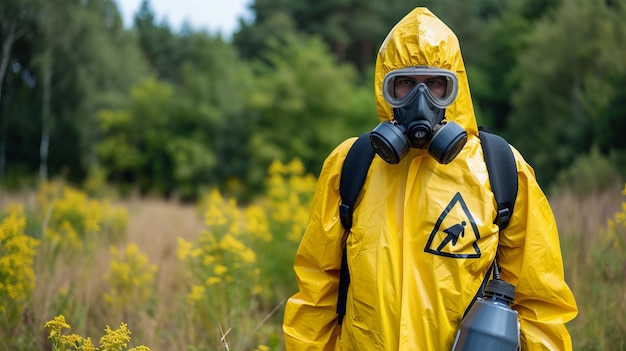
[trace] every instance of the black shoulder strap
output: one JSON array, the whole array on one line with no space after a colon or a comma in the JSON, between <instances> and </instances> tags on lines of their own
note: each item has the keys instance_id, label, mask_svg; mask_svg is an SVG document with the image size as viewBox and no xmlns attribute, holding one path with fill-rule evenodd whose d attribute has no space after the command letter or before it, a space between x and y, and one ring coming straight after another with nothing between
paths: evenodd
<instances>
[{"instance_id":1,"label":"black shoulder strap","mask_svg":"<svg viewBox=\"0 0 626 351\"><path fill-rule=\"evenodd\" d=\"M517 168L514 156L510 146L506 140L499 136L492 133L488 127L479 126L479 135L481 143L493 194L497 204L497 213L494 221L502 232L508 225L513 212L515 202L518 190L518 181ZM484 290L490 276L493 272L497 263L494 261L488 270L483 281L474 298L465 311L463 317L467 314L477 298L483 296Z\"/></svg>"},{"instance_id":2,"label":"black shoulder strap","mask_svg":"<svg viewBox=\"0 0 626 351\"><path fill-rule=\"evenodd\" d=\"M342 202L340 206L340 219L346 231L349 231L352 225L352 216L355 203L367 175L372 160L375 154L374 148L372 147L369 136L370 131L359 136L350 149L347 155L343 165L340 181L340 194ZM341 265L337 307L338 319L338 324L341 326L346 309L347 294L350 281L350 277L347 262L346 248L344 242Z\"/></svg>"},{"instance_id":3,"label":"black shoulder strap","mask_svg":"<svg viewBox=\"0 0 626 351\"><path fill-rule=\"evenodd\" d=\"M518 188L518 179L516 162L510 146L506 140L499 136L481 127L479 133L492 190L498 206L496 219L494 221L502 230L506 228L513 213L515 201L517 196Z\"/></svg>"},{"instance_id":4,"label":"black shoulder strap","mask_svg":"<svg viewBox=\"0 0 626 351\"><path fill-rule=\"evenodd\" d=\"M352 225L352 216L354 205L362 187L368 172L372 160L375 154L375 151L371 144L369 136L370 131L359 136L350 149L347 155L343 165L340 181L340 194L341 198L340 213L341 222L346 230L350 229Z\"/></svg>"}]
</instances>

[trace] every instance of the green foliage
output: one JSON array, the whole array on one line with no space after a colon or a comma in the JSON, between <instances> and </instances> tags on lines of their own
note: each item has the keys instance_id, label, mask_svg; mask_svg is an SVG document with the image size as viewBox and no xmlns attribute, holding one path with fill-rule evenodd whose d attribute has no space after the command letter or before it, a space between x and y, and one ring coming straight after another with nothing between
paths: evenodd
<instances>
[{"instance_id":1,"label":"green foliage","mask_svg":"<svg viewBox=\"0 0 626 351\"><path fill-rule=\"evenodd\" d=\"M49 154L42 162L53 176L60 174L75 181L83 177L88 166L93 160L93 141L97 134L95 119L95 110L118 101L120 92L125 92L131 83L147 71L139 55L139 51L130 34L124 29L114 4L107 0L80 2L65 0L54 4L40 1L21 1L20 18L22 26L16 34L14 48L4 60L11 65L3 84L6 88L3 93L0 115L0 138L2 142L2 170L27 169L26 175L36 173L40 162L40 150Z\"/></svg>"},{"instance_id":2,"label":"green foliage","mask_svg":"<svg viewBox=\"0 0 626 351\"><path fill-rule=\"evenodd\" d=\"M250 4L256 20L244 24L231 43L205 33L187 29L172 31L167 22L156 18L149 1L144 1L131 29L124 28L114 2L103 0L80 2L66 0L53 4L39 0L6 0L0 6L0 37L4 49L0 62L8 63L0 73L0 180L4 187L18 187L35 183L40 165L47 165L50 178L60 176L77 184L98 179L122 186L124 195L134 190L194 200L203 189L216 186L248 200L262 190L265 169L275 157L284 162L298 156L310 172L319 172L323 158L341 140L371 129L377 124L371 78L376 50L393 25L413 7L424 4L452 28L460 39L479 122L490 126L517 147L536 169L541 185L550 186L560 172L596 145L625 174L623 126L624 77L625 5L618 1L585 0L515 1L473 0L459 3L452 0L429 0L418 4L401 0L360 2L352 0L327 0L311 2L288 0L257 0Z\"/></svg>"},{"instance_id":3,"label":"green foliage","mask_svg":"<svg viewBox=\"0 0 626 351\"><path fill-rule=\"evenodd\" d=\"M597 148L593 148L589 154L578 156L575 160L572 165L560 172L550 191L551 194L557 194L565 190L573 192L576 196L583 197L595 193L602 192L620 182L624 179L618 172L614 163L608 158L600 154Z\"/></svg>"},{"instance_id":4,"label":"green foliage","mask_svg":"<svg viewBox=\"0 0 626 351\"><path fill-rule=\"evenodd\" d=\"M594 124L594 136L599 148L603 153L608 154L611 160L622 176L626 178L626 138L624 138L623 131L626 130L626 118L623 117L626 115L626 73L612 77L611 81L616 90L613 97L605 108L603 112L599 113Z\"/></svg>"},{"instance_id":5,"label":"green foliage","mask_svg":"<svg viewBox=\"0 0 626 351\"><path fill-rule=\"evenodd\" d=\"M241 31L235 34L233 43L246 59L251 60L259 56L263 56L273 49L267 44L267 38L281 37L286 33L292 33L296 35L317 36L321 38L339 62L349 62L361 72L365 71L374 61L378 47L394 24L411 9L415 7L415 3L399 0L379 0L366 2L353 0L327 0L311 2L305 2L289 0L256 0L250 5L255 14L255 22L243 25ZM447 10L454 10L459 4L449 6Z\"/></svg>"},{"instance_id":6,"label":"green foliage","mask_svg":"<svg viewBox=\"0 0 626 351\"><path fill-rule=\"evenodd\" d=\"M267 54L268 48L268 38L280 38L286 33L291 33L297 36L298 31L295 22L284 7L279 7L269 6L267 10L263 9L263 1L256 0L253 4L253 8L256 8L256 19L254 24L243 24L240 30L233 35L233 44L242 57L247 61L251 61Z\"/></svg>"},{"instance_id":7,"label":"green foliage","mask_svg":"<svg viewBox=\"0 0 626 351\"><path fill-rule=\"evenodd\" d=\"M98 144L98 154L109 179L126 187L137 187L142 193L151 192L163 195L175 193L188 200L194 199L201 188L209 184L218 184L233 176L245 178L247 158L243 144L247 141L253 115L244 110L244 98L250 89L250 73L231 47L219 39L214 39L203 33L186 33L176 39L176 49L167 53L167 72L159 75L171 77L168 81L148 79L132 88L128 101L121 108L102 110L99 114L103 136ZM165 29L161 27L153 27L141 36Z\"/></svg>"},{"instance_id":8,"label":"green foliage","mask_svg":"<svg viewBox=\"0 0 626 351\"><path fill-rule=\"evenodd\" d=\"M594 124L605 116L599 116L614 95L616 86L611 84L611 77L624 71L625 65L619 58L623 56L623 40L626 27L622 19L626 8L621 5L610 7L603 1L589 0L564 1L554 14L538 22L528 37L527 49L518 56L519 71L524 77L517 94L513 95L512 105L514 109L509 119L512 140L538 170L538 179L547 184L554 180L558 171L572 163L578 154L588 152L593 142Z\"/></svg>"},{"instance_id":9,"label":"green foliage","mask_svg":"<svg viewBox=\"0 0 626 351\"><path fill-rule=\"evenodd\" d=\"M154 191L160 194L169 194L174 191L181 191L183 196L191 196L197 185L196 181L212 171L216 164L216 157L205 141L213 123L214 115L209 111L188 108L189 101L184 97L175 97L172 85L148 79L131 89L129 107L125 109L113 110L102 110L99 114L99 122L103 135L97 146L97 150L101 163L108 172L108 178L121 185L137 186L143 193Z\"/></svg>"},{"instance_id":10,"label":"green foliage","mask_svg":"<svg viewBox=\"0 0 626 351\"><path fill-rule=\"evenodd\" d=\"M138 38L139 45L146 61L148 62L152 70L157 76L157 78L172 81L176 79L176 75L180 62L176 62L175 56L177 55L177 38L166 23L157 24L153 11L148 0L143 0L141 6L134 19L134 25Z\"/></svg>"},{"instance_id":11,"label":"green foliage","mask_svg":"<svg viewBox=\"0 0 626 351\"><path fill-rule=\"evenodd\" d=\"M482 119L482 123L490 126L499 133L506 131L508 115L511 109L510 98L515 92L524 76L516 70L516 61L518 56L525 48L523 39L531 29L532 24L512 10L502 12L497 20L486 21L484 33L480 41L482 49L472 53L476 58L474 65L467 68L472 90L472 95L480 109L481 114L477 114L477 118Z\"/></svg>"},{"instance_id":12,"label":"green foliage","mask_svg":"<svg viewBox=\"0 0 626 351\"><path fill-rule=\"evenodd\" d=\"M354 84L359 80L352 66L338 65L319 39L311 38L301 38L288 34L283 37L284 45L277 41L272 42L273 52L266 57L268 64L259 63L254 79L255 89L248 99L250 109L258 112L257 128L248 143L248 149L252 156L253 170L265 169L274 158L284 162L294 158L302 159L307 169L315 169L320 166L327 153L340 141L353 133L356 128L366 131L362 125L349 124L366 117L372 126L377 121L372 96L371 105L363 104L364 96L359 87ZM252 181L259 182L262 178L262 174L256 174Z\"/></svg>"}]
</instances>

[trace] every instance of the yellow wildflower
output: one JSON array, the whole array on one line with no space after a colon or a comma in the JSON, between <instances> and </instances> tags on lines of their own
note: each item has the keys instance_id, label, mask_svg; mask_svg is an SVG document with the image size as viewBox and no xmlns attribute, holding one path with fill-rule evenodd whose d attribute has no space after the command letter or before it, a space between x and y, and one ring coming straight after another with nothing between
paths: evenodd
<instances>
[{"instance_id":1,"label":"yellow wildflower","mask_svg":"<svg viewBox=\"0 0 626 351\"><path fill-rule=\"evenodd\" d=\"M212 263L216 261L216 257L212 255L206 254L205 255L202 262L204 266L208 266L212 264Z\"/></svg>"},{"instance_id":2,"label":"yellow wildflower","mask_svg":"<svg viewBox=\"0 0 626 351\"><path fill-rule=\"evenodd\" d=\"M150 348L147 347L143 345L142 345L135 347L128 350L129 351L150 351Z\"/></svg>"},{"instance_id":3,"label":"yellow wildflower","mask_svg":"<svg viewBox=\"0 0 626 351\"><path fill-rule=\"evenodd\" d=\"M190 254L191 250L193 247L193 243L190 242L185 240L184 238L178 237L177 241L178 241L177 255L180 260L185 260L188 255Z\"/></svg>"},{"instance_id":4,"label":"yellow wildflower","mask_svg":"<svg viewBox=\"0 0 626 351\"><path fill-rule=\"evenodd\" d=\"M206 290L204 286L198 285L193 285L191 289L191 291L187 296L187 297L190 302L195 302L201 300L205 296L206 292Z\"/></svg>"},{"instance_id":5,"label":"yellow wildflower","mask_svg":"<svg viewBox=\"0 0 626 351\"><path fill-rule=\"evenodd\" d=\"M236 253L240 251L245 249L245 245L240 241L236 239L233 235L227 234L221 239L220 246L223 250L230 252Z\"/></svg>"},{"instance_id":6,"label":"yellow wildflower","mask_svg":"<svg viewBox=\"0 0 626 351\"><path fill-rule=\"evenodd\" d=\"M34 258L39 241L24 233L24 229L26 224L26 219L22 212L22 208L18 206L9 207L9 215L0 222L0 273L0 301L5 302L15 302L25 300L30 294L34 287L35 276L33 267L34 263Z\"/></svg>"},{"instance_id":7,"label":"yellow wildflower","mask_svg":"<svg viewBox=\"0 0 626 351\"><path fill-rule=\"evenodd\" d=\"M131 339L130 336L131 333L128 329L126 323L121 323L120 327L115 330L111 330L111 328L107 325L105 329L105 335L101 337L100 342L100 351L117 351L123 348L126 348Z\"/></svg>"},{"instance_id":8,"label":"yellow wildflower","mask_svg":"<svg viewBox=\"0 0 626 351\"><path fill-rule=\"evenodd\" d=\"M287 169L286 168L280 161L276 160L274 160L271 164L268 169L268 172L273 175L274 174L281 174L286 173Z\"/></svg>"},{"instance_id":9,"label":"yellow wildflower","mask_svg":"<svg viewBox=\"0 0 626 351\"><path fill-rule=\"evenodd\" d=\"M101 232L101 226L100 224L102 220L102 216L103 212L101 203L94 201L89 201L85 211L84 224L84 229L86 233L95 232Z\"/></svg>"},{"instance_id":10,"label":"yellow wildflower","mask_svg":"<svg viewBox=\"0 0 626 351\"><path fill-rule=\"evenodd\" d=\"M80 348L80 351L97 351L97 349L93 344L90 337L86 337L88 338L83 339L83 343Z\"/></svg>"},{"instance_id":11,"label":"yellow wildflower","mask_svg":"<svg viewBox=\"0 0 626 351\"><path fill-rule=\"evenodd\" d=\"M292 175L297 175L295 176L303 175L305 172L305 168L303 162L298 159L294 159L288 164L287 165L288 173Z\"/></svg>"},{"instance_id":12,"label":"yellow wildflower","mask_svg":"<svg viewBox=\"0 0 626 351\"><path fill-rule=\"evenodd\" d=\"M214 273L219 276L220 276L227 272L228 271L228 267L224 265L219 264L214 267Z\"/></svg>"},{"instance_id":13,"label":"yellow wildflower","mask_svg":"<svg viewBox=\"0 0 626 351\"><path fill-rule=\"evenodd\" d=\"M256 253L251 249L247 247L240 251L239 250L239 254L243 262L248 264L255 263L256 261Z\"/></svg>"},{"instance_id":14,"label":"yellow wildflower","mask_svg":"<svg viewBox=\"0 0 626 351\"><path fill-rule=\"evenodd\" d=\"M54 318L54 319L49 321L44 324L44 328L45 327L51 330L48 338L53 338L59 336L63 328L64 329L71 329L70 325L66 323L65 318L63 315L59 315Z\"/></svg>"},{"instance_id":15,"label":"yellow wildflower","mask_svg":"<svg viewBox=\"0 0 626 351\"><path fill-rule=\"evenodd\" d=\"M206 285L209 286L220 283L223 280L219 277L208 277L206 280Z\"/></svg>"},{"instance_id":16,"label":"yellow wildflower","mask_svg":"<svg viewBox=\"0 0 626 351\"><path fill-rule=\"evenodd\" d=\"M223 225L227 222L226 220L224 211L223 211L225 203L224 199L218 189L213 189L209 196L209 200L208 208L205 214L205 224L210 227L218 225Z\"/></svg>"},{"instance_id":17,"label":"yellow wildflower","mask_svg":"<svg viewBox=\"0 0 626 351\"><path fill-rule=\"evenodd\" d=\"M79 350L80 345L83 343L83 338L80 336L76 334L71 334L69 335L62 335L60 339L61 345L68 347L70 347L75 350Z\"/></svg>"},{"instance_id":18,"label":"yellow wildflower","mask_svg":"<svg viewBox=\"0 0 626 351\"><path fill-rule=\"evenodd\" d=\"M134 243L130 243L121 252L117 249L111 246L110 251L113 257L110 263L110 272L105 275L105 279L111 286L110 290L104 296L105 301L114 307L118 307L146 302L150 297L153 292L152 285L157 267L149 263L148 257L140 251L138 246Z\"/></svg>"},{"instance_id":19,"label":"yellow wildflower","mask_svg":"<svg viewBox=\"0 0 626 351\"><path fill-rule=\"evenodd\" d=\"M258 238L266 242L270 242L272 238L269 222L266 214L266 210L262 207L258 205L252 205L245 209L246 227L247 231L254 237Z\"/></svg>"},{"instance_id":20,"label":"yellow wildflower","mask_svg":"<svg viewBox=\"0 0 626 351\"><path fill-rule=\"evenodd\" d=\"M61 237L62 242L66 247L70 247L77 250L81 249L84 246L78 232L76 230L72 224L69 220L63 220L59 226L59 230Z\"/></svg>"}]
</instances>

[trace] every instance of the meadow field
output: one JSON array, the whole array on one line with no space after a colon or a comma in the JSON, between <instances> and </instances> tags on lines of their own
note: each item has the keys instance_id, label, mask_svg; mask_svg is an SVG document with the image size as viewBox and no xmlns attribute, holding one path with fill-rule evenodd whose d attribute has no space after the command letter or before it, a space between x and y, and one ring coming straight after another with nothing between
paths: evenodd
<instances>
[{"instance_id":1,"label":"meadow field","mask_svg":"<svg viewBox=\"0 0 626 351\"><path fill-rule=\"evenodd\" d=\"M241 204L215 190L208 189L196 205L158 198L132 197L121 198L110 192L75 188L61 182L51 182L34 190L0 195L0 350L190 350L282 350L281 320L285 301L296 289L292 268L295 251L307 220L310 201L315 185L315 177L304 173L301 163L295 161L288 164L275 163L269 170L267 193L255 202ZM578 317L568 324L575 350L626 350L626 189L623 184L617 184L608 191L580 197L564 192L550 199L559 226L567 279L576 296L580 311Z\"/></svg>"}]
</instances>

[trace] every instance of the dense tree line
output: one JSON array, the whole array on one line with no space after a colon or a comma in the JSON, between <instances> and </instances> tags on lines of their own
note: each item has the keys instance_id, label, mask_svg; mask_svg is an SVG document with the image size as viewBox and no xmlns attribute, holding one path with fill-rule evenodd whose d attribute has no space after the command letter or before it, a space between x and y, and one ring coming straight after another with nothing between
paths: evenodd
<instances>
[{"instance_id":1,"label":"dense tree line","mask_svg":"<svg viewBox=\"0 0 626 351\"><path fill-rule=\"evenodd\" d=\"M600 179L626 173L626 144L622 136L626 129L626 46L625 0L520 0L421 1L381 0L362 2L351 0L321 0L313 2L290 0L256 0L250 5L255 20L244 23L231 40L186 26L178 32L156 17L147 0L136 13L132 27L125 29L113 0L64 0L54 4L41 0L3 0L0 9L0 186L11 187L57 176L79 183L97 176L123 188L168 195L175 193L191 199L204 187L217 185L249 196L262 185L266 168L273 159L284 161L300 157L309 171L317 173L326 154L342 139L372 129L377 122L371 85L376 49L396 21L417 4L428 6L455 30L460 39L479 122L493 127L518 147L535 168L540 181L546 185L568 181L576 171L571 168L594 167L591 178ZM606 160L607 167L588 166L587 158Z\"/></svg>"}]
</instances>

